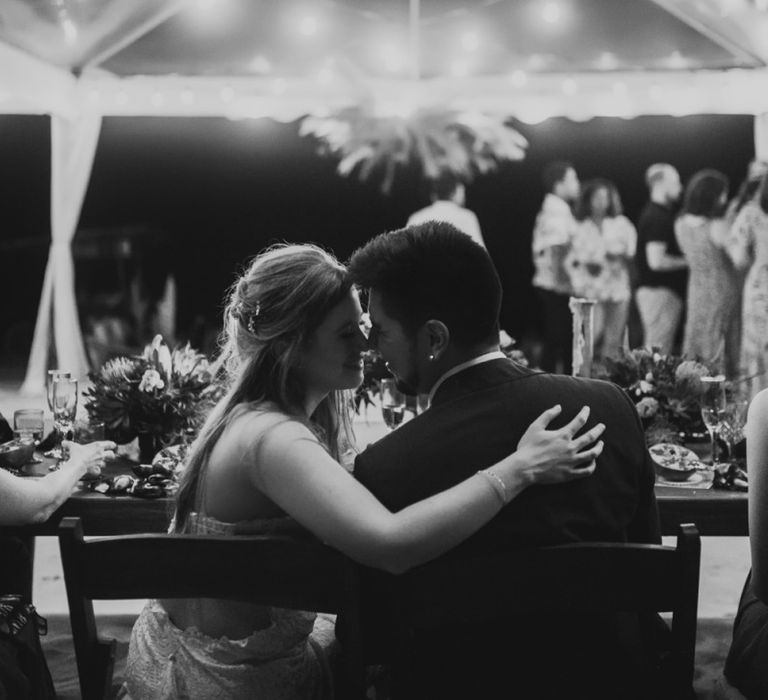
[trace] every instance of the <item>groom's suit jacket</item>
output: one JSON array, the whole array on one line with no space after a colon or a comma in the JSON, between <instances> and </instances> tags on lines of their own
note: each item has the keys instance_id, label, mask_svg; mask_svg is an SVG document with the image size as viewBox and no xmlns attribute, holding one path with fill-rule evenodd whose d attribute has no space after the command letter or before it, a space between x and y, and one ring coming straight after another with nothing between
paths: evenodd
<instances>
[{"instance_id":1,"label":"groom's suit jacket","mask_svg":"<svg viewBox=\"0 0 768 700\"><path fill-rule=\"evenodd\" d=\"M560 403L564 410L549 428L561 427L586 404L591 408L587 429L599 422L605 423L604 448L593 476L559 485L530 487L517 497L480 531L448 556L460 556L472 552L586 541L659 543L660 531L654 492L654 469L635 408L625 392L609 382L536 372L505 359L495 359L466 369L446 379L436 390L430 409L367 448L356 459L354 475L393 512L454 485L512 453L529 424L546 409ZM507 667L530 651L530 657L522 662L534 688L541 688L541 674L557 668L557 654L571 654L582 642L593 646L586 655L594 661L597 653L618 653L619 661L640 653L635 647L637 631L633 625L614 635L616 621L575 618L526 621L514 626L522 656L502 656L499 662ZM494 638L494 633L474 629L460 632L473 645L472 637ZM543 669L533 670L543 651L549 660ZM510 629L505 629L504 644L510 648ZM375 629L366 630L369 640L377 636ZM370 572L374 592L378 574ZM534 651L536 645L546 645L546 650ZM584 680L589 684L590 672L585 670ZM523 669L516 665L518 680ZM595 643L607 649L598 652Z\"/></svg>"}]
</instances>

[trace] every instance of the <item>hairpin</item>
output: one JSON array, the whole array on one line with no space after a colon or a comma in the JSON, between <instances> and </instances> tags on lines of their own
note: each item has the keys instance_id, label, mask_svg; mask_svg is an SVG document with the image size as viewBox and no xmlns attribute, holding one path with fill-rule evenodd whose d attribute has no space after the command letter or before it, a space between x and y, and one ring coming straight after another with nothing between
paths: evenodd
<instances>
[{"instance_id":1,"label":"hairpin","mask_svg":"<svg viewBox=\"0 0 768 700\"><path fill-rule=\"evenodd\" d=\"M231 315L239 320L247 329L250 334L255 335L256 331L256 322L260 314L261 310L260 302L256 302L254 310L251 314L245 311L245 306L242 301L238 301L231 309Z\"/></svg>"}]
</instances>

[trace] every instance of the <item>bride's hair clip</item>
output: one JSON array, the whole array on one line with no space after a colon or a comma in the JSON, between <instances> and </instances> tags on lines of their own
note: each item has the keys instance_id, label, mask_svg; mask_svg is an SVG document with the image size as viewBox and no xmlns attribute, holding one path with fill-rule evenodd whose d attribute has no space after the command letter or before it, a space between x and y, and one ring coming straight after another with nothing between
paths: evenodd
<instances>
[{"instance_id":1,"label":"bride's hair clip","mask_svg":"<svg viewBox=\"0 0 768 700\"><path fill-rule=\"evenodd\" d=\"M253 312L249 313L245 310L245 306L242 301L239 301L232 307L231 314L239 320L247 329L250 334L255 335L256 333L256 323L261 311L260 302L256 302Z\"/></svg>"}]
</instances>

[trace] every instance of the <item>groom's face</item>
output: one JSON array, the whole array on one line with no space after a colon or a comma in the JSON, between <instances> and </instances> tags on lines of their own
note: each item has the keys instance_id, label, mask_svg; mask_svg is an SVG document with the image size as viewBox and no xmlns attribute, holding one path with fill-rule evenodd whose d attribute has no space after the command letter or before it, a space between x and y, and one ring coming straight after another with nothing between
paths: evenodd
<instances>
[{"instance_id":1,"label":"groom's face","mask_svg":"<svg viewBox=\"0 0 768 700\"><path fill-rule=\"evenodd\" d=\"M400 322L388 316L383 307L383 299L381 293L376 290L370 290L368 307L371 323L369 342L370 347L381 355L397 382L398 388L406 394L414 395L420 392L426 391L421 385L421 372L418 360L418 340L406 331Z\"/></svg>"}]
</instances>

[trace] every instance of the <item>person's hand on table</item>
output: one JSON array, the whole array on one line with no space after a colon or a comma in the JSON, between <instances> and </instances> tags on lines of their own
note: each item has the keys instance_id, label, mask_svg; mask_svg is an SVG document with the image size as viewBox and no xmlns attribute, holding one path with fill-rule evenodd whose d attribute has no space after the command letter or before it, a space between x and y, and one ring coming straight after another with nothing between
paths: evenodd
<instances>
[{"instance_id":1,"label":"person's hand on table","mask_svg":"<svg viewBox=\"0 0 768 700\"><path fill-rule=\"evenodd\" d=\"M61 467L65 468L69 465L74 469L82 469L84 477L94 478L99 477L106 460L115 458L116 443L104 440L105 441L97 441L83 445L69 441L62 441L62 447L68 451L69 459Z\"/></svg>"}]
</instances>

